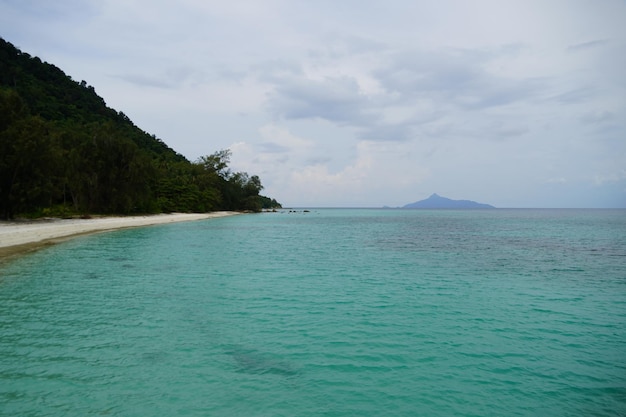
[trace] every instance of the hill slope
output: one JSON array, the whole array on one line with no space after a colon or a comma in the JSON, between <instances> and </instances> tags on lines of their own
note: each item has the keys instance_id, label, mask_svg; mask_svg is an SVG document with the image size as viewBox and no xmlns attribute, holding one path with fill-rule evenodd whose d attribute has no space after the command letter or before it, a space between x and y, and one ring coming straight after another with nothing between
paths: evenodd
<instances>
[{"instance_id":1,"label":"hill slope","mask_svg":"<svg viewBox=\"0 0 626 417\"><path fill-rule=\"evenodd\" d=\"M262 186L259 178L243 172L233 173L228 169L230 152L226 150L216 152L192 163L158 139L135 126L127 116L106 106L105 102L86 81L76 82L55 66L21 51L0 37L0 218L10 218L16 215L69 215L79 213L150 213L176 211L195 212L218 210L259 210L265 204L278 204L275 200L259 197Z\"/></svg>"},{"instance_id":2,"label":"hill slope","mask_svg":"<svg viewBox=\"0 0 626 417\"><path fill-rule=\"evenodd\" d=\"M177 153L160 140L136 127L129 118L122 113L107 107L104 100L96 94L95 89L84 81L79 83L74 81L56 66L42 61L37 57L32 57L27 53L22 52L9 43L0 38L0 86L12 90L18 94L28 108L31 115L36 115L47 121L52 121L62 124L84 124L108 122L115 124L116 128L123 132L141 148L172 159L180 161L186 159L181 155Z\"/></svg>"}]
</instances>

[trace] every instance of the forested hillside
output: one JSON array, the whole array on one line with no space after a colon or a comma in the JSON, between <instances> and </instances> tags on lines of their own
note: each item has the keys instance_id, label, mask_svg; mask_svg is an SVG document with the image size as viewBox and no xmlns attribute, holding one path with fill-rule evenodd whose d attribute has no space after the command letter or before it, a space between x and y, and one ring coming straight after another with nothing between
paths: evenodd
<instances>
[{"instance_id":1,"label":"forested hillside","mask_svg":"<svg viewBox=\"0 0 626 417\"><path fill-rule=\"evenodd\" d=\"M86 81L76 82L55 66L22 52L0 37L0 217L7 219L17 216L60 216L82 214L120 214L174 212L202 212L218 210L259 210L263 207L280 206L275 200L258 195L263 188L257 176L228 169L230 151L221 149L192 163L166 145L163 141L135 126L127 116L106 106L105 102Z\"/></svg>"}]
</instances>

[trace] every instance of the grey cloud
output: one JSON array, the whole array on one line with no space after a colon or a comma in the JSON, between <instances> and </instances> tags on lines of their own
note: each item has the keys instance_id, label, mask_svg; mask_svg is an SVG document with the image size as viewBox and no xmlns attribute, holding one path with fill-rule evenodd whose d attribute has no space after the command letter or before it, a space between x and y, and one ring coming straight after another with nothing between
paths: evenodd
<instances>
[{"instance_id":1,"label":"grey cloud","mask_svg":"<svg viewBox=\"0 0 626 417\"><path fill-rule=\"evenodd\" d=\"M264 142L257 145L261 148L261 152L266 153L284 153L289 151L289 148L272 142Z\"/></svg>"},{"instance_id":2,"label":"grey cloud","mask_svg":"<svg viewBox=\"0 0 626 417\"><path fill-rule=\"evenodd\" d=\"M381 124L363 129L359 135L360 139L378 141L406 141L414 138L415 136L414 127L412 123L403 123L401 124Z\"/></svg>"},{"instance_id":3,"label":"grey cloud","mask_svg":"<svg viewBox=\"0 0 626 417\"><path fill-rule=\"evenodd\" d=\"M288 162L289 162L289 157L285 154L284 154L280 157L276 158L272 160L273 164L280 165L284 164ZM259 157L255 157L251 160L256 164L267 164L267 161L263 160Z\"/></svg>"},{"instance_id":4,"label":"grey cloud","mask_svg":"<svg viewBox=\"0 0 626 417\"><path fill-rule=\"evenodd\" d=\"M387 48L385 44L379 41L359 36L349 35L338 33L329 34L324 37L324 47L312 49L308 52L309 57L316 59L335 59L380 52L384 52Z\"/></svg>"},{"instance_id":5,"label":"grey cloud","mask_svg":"<svg viewBox=\"0 0 626 417\"><path fill-rule=\"evenodd\" d=\"M295 79L286 79L276 86L269 99L269 106L276 115L290 119L313 119L318 118L345 125L359 124L366 118L365 109L367 109L366 98L359 94L359 86L354 79L346 77L327 78L321 81L308 79L302 77Z\"/></svg>"},{"instance_id":6,"label":"grey cloud","mask_svg":"<svg viewBox=\"0 0 626 417\"><path fill-rule=\"evenodd\" d=\"M604 46L610 42L606 39L601 39L597 40L594 40L586 42L576 44L568 46L567 49L570 52L579 52L579 51L591 49L599 47Z\"/></svg>"},{"instance_id":7,"label":"grey cloud","mask_svg":"<svg viewBox=\"0 0 626 417\"><path fill-rule=\"evenodd\" d=\"M166 89L172 89L177 88L187 83L197 83L202 81L203 75L190 68L184 67L167 69L162 75L144 74L140 74L132 73L115 75L114 77L135 85L146 87L152 87Z\"/></svg>"},{"instance_id":8,"label":"grey cloud","mask_svg":"<svg viewBox=\"0 0 626 417\"><path fill-rule=\"evenodd\" d=\"M85 16L93 16L96 12L96 7L92 4L83 0L69 0L61 2L42 2L38 0L4 0L5 4L10 7L38 17L48 21L52 19L70 18L74 19L85 18Z\"/></svg>"},{"instance_id":9,"label":"grey cloud","mask_svg":"<svg viewBox=\"0 0 626 417\"><path fill-rule=\"evenodd\" d=\"M548 99L551 101L557 101L564 104L572 104L579 103L587 101L593 97L596 92L594 88L588 87L579 87L553 96Z\"/></svg>"},{"instance_id":10,"label":"grey cloud","mask_svg":"<svg viewBox=\"0 0 626 417\"><path fill-rule=\"evenodd\" d=\"M174 88L175 84L170 80L163 78L152 77L144 75L136 74L123 74L119 75L114 76L129 83L140 86L149 87L153 87L167 89Z\"/></svg>"},{"instance_id":11,"label":"grey cloud","mask_svg":"<svg viewBox=\"0 0 626 417\"><path fill-rule=\"evenodd\" d=\"M623 143L624 124L612 111L594 111L583 114L579 118L580 123L587 127L589 131L605 140L609 141L614 140L616 144Z\"/></svg>"},{"instance_id":12,"label":"grey cloud","mask_svg":"<svg viewBox=\"0 0 626 417\"><path fill-rule=\"evenodd\" d=\"M524 47L520 45L505 45L499 48L478 50L444 49L432 52L417 51L387 54L391 59L378 61L378 67L370 69L369 74L385 91L367 95L363 94L355 77L328 77L321 80L309 79L300 68L287 62L271 62L260 68L260 78L274 86L274 90L268 95L268 106L275 116L291 119L323 119L337 124L356 128L360 139L386 141L406 141L430 131L438 132L441 127L425 128L428 124L458 110L476 110L503 106L521 101L527 101L540 95L546 84L546 79L511 79L497 76L488 72L485 67L492 59L518 53ZM405 117L397 122L388 122L384 116L386 112L393 111L394 106L405 108L416 108L414 117ZM526 133L523 129L511 128L500 132L500 137L509 137ZM416 103L422 103L417 111ZM371 48L380 47L372 44Z\"/></svg>"},{"instance_id":13,"label":"grey cloud","mask_svg":"<svg viewBox=\"0 0 626 417\"><path fill-rule=\"evenodd\" d=\"M381 70L374 73L385 87L394 92L405 93L414 91L425 92L448 92L470 84L477 78L478 73L475 67L459 58L448 54L432 53L417 52L407 52L395 55L391 63Z\"/></svg>"},{"instance_id":14,"label":"grey cloud","mask_svg":"<svg viewBox=\"0 0 626 417\"><path fill-rule=\"evenodd\" d=\"M514 103L534 99L540 96L545 86L545 79L537 79L512 80L501 78L493 78L483 86L483 94L478 94L478 98L470 107L478 109L503 106Z\"/></svg>"},{"instance_id":15,"label":"grey cloud","mask_svg":"<svg viewBox=\"0 0 626 417\"><path fill-rule=\"evenodd\" d=\"M224 80L234 82L240 82L245 79L248 75L246 71L240 70L234 70L230 68L223 68L215 71L216 77L221 80Z\"/></svg>"},{"instance_id":16,"label":"grey cloud","mask_svg":"<svg viewBox=\"0 0 626 417\"><path fill-rule=\"evenodd\" d=\"M251 70L256 73L259 80L267 83L279 85L290 80L304 77L301 65L295 62L286 60L272 60L263 62L252 67Z\"/></svg>"},{"instance_id":17,"label":"grey cloud","mask_svg":"<svg viewBox=\"0 0 626 417\"><path fill-rule=\"evenodd\" d=\"M518 121L496 116L486 116L480 119L468 121L450 118L431 126L421 129L420 136L425 138L463 140L469 139L495 141L499 142L506 141L526 135L530 130L528 126Z\"/></svg>"},{"instance_id":18,"label":"grey cloud","mask_svg":"<svg viewBox=\"0 0 626 417\"><path fill-rule=\"evenodd\" d=\"M323 119L344 126L356 127L360 132L358 136L362 139L386 141L404 141L413 138L413 126L418 120L409 121L400 123L386 123L382 121L382 111L385 103L367 97L359 92L359 86L355 80L347 77L327 78L321 81L302 78L286 80L276 87L269 100L269 106L274 114L287 119Z\"/></svg>"},{"instance_id":19,"label":"grey cloud","mask_svg":"<svg viewBox=\"0 0 626 417\"><path fill-rule=\"evenodd\" d=\"M306 165L324 165L329 163L333 160L332 159L328 157L311 157L313 158L309 158L305 161Z\"/></svg>"},{"instance_id":20,"label":"grey cloud","mask_svg":"<svg viewBox=\"0 0 626 417\"><path fill-rule=\"evenodd\" d=\"M590 112L585 114L580 117L580 121L585 124L599 124L609 122L614 120L615 116L612 112L606 111L599 111L595 112Z\"/></svg>"},{"instance_id":21,"label":"grey cloud","mask_svg":"<svg viewBox=\"0 0 626 417\"><path fill-rule=\"evenodd\" d=\"M500 52L490 54L483 51L443 50L438 52L405 54L396 57L390 65L376 72L377 78L385 88L406 99L425 97L436 102L463 107L469 109L478 109L501 106L535 97L542 88L545 81L538 79L513 79L496 76L485 70L484 65L491 59L497 56ZM516 48L503 48L503 53L516 52Z\"/></svg>"},{"instance_id":22,"label":"grey cloud","mask_svg":"<svg viewBox=\"0 0 626 417\"><path fill-rule=\"evenodd\" d=\"M393 123L373 120L367 125L362 125L358 135L360 139L376 141L391 141L402 142L414 139L421 136L424 136L431 123L437 122L445 117L446 113L442 111L427 111L425 110L417 114L400 122Z\"/></svg>"},{"instance_id":23,"label":"grey cloud","mask_svg":"<svg viewBox=\"0 0 626 417\"><path fill-rule=\"evenodd\" d=\"M498 124L492 129L484 129L488 134L496 139L505 139L517 137L522 136L529 132L529 128L525 126L505 125Z\"/></svg>"}]
</instances>

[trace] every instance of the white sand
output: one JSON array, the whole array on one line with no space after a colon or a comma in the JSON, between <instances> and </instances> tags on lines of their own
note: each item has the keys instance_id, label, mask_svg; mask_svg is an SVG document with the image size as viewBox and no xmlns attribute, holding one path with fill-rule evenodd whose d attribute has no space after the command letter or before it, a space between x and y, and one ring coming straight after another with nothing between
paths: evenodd
<instances>
[{"instance_id":1,"label":"white sand","mask_svg":"<svg viewBox=\"0 0 626 417\"><path fill-rule=\"evenodd\" d=\"M40 244L77 235L102 231L133 227L197 220L221 217L237 214L236 212L211 212L213 213L193 214L181 213L144 216L114 217L107 217L88 219L68 219L38 220L30 222L0 222L0 249L16 247L26 245Z\"/></svg>"}]
</instances>

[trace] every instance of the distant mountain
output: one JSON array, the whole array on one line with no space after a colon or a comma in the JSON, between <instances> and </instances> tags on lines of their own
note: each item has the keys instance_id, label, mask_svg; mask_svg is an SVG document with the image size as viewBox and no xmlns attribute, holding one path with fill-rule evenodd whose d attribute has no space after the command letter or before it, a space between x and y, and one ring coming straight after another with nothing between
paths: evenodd
<instances>
[{"instance_id":1,"label":"distant mountain","mask_svg":"<svg viewBox=\"0 0 626 417\"><path fill-rule=\"evenodd\" d=\"M493 205L478 203L474 201L466 200L454 200L440 196L435 193L430 196L429 198L405 205L402 208L444 209L480 209L495 208Z\"/></svg>"}]
</instances>

